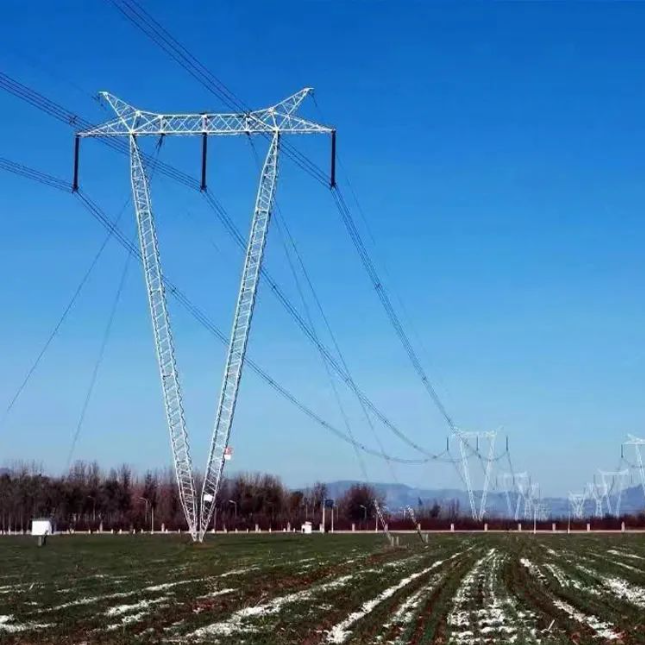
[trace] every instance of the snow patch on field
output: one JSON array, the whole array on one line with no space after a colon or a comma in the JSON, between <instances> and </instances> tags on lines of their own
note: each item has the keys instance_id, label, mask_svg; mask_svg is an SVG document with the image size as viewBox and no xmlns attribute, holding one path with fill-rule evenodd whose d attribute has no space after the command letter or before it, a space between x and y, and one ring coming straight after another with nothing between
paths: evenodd
<instances>
[{"instance_id":1,"label":"snow patch on field","mask_svg":"<svg viewBox=\"0 0 645 645\"><path fill-rule=\"evenodd\" d=\"M581 565L576 566L581 571L600 580L604 587L610 590L616 596L640 608L645 608L645 588L631 583L623 579L616 576L607 576L603 575L599 572L590 569Z\"/></svg>"},{"instance_id":2,"label":"snow patch on field","mask_svg":"<svg viewBox=\"0 0 645 645\"><path fill-rule=\"evenodd\" d=\"M380 643L384 641L385 635L393 627L403 627L411 623L414 619L415 615L424 599L429 592L436 588L445 576L445 572L440 572L433 575L423 587L406 598L393 615L385 623L381 634L376 637L376 642ZM457 552L448 558L445 562L449 562L462 555L462 552ZM397 639L394 641L388 641L390 645L405 645L404 641ZM440 561L433 564L433 568L439 566L442 562Z\"/></svg>"},{"instance_id":3,"label":"snow patch on field","mask_svg":"<svg viewBox=\"0 0 645 645\"><path fill-rule=\"evenodd\" d=\"M15 633L28 631L32 630L43 629L50 627L50 624L26 623L15 623L13 615L0 615L0 632Z\"/></svg>"},{"instance_id":4,"label":"snow patch on field","mask_svg":"<svg viewBox=\"0 0 645 645\"><path fill-rule=\"evenodd\" d=\"M0 586L0 595L12 593L24 593L27 591L31 591L34 587L42 586L36 583L24 583L20 584Z\"/></svg>"},{"instance_id":5,"label":"snow patch on field","mask_svg":"<svg viewBox=\"0 0 645 645\"><path fill-rule=\"evenodd\" d=\"M169 599L166 597L162 597L160 598L140 601L140 602L128 605L122 605L109 608L106 613L107 616L116 616L128 613L131 613L141 609L146 609L151 606L161 603Z\"/></svg>"},{"instance_id":6,"label":"snow patch on field","mask_svg":"<svg viewBox=\"0 0 645 645\"><path fill-rule=\"evenodd\" d=\"M448 614L447 622L450 628L449 643L467 645L484 642L496 642L513 643L522 638L525 643L529 638L538 643L536 615L530 611L519 610L516 601L508 595L500 596L496 588L499 568L503 558L494 547L478 561L464 578L453 599L453 610Z\"/></svg>"},{"instance_id":7,"label":"snow patch on field","mask_svg":"<svg viewBox=\"0 0 645 645\"><path fill-rule=\"evenodd\" d=\"M612 591L617 596L640 608L645 608L645 591L642 587L631 584L624 580L616 577L603 577L602 580L606 587Z\"/></svg>"},{"instance_id":8,"label":"snow patch on field","mask_svg":"<svg viewBox=\"0 0 645 645\"><path fill-rule=\"evenodd\" d=\"M560 586L564 588L568 587L573 582L578 582L566 577L566 576L563 570L556 565L551 563L545 563L544 567L555 579Z\"/></svg>"},{"instance_id":9,"label":"snow patch on field","mask_svg":"<svg viewBox=\"0 0 645 645\"><path fill-rule=\"evenodd\" d=\"M117 598L123 598L130 597L138 593L138 591L130 591L126 592L117 592L101 596L97 596L81 598L65 603L41 610L44 612L50 612L57 611L71 607L97 603L104 600L109 600Z\"/></svg>"},{"instance_id":10,"label":"snow patch on field","mask_svg":"<svg viewBox=\"0 0 645 645\"><path fill-rule=\"evenodd\" d=\"M205 581L204 578L190 578L172 582L164 583L146 587L140 591L146 592L150 592L161 591L188 584Z\"/></svg>"},{"instance_id":11,"label":"snow patch on field","mask_svg":"<svg viewBox=\"0 0 645 645\"><path fill-rule=\"evenodd\" d=\"M617 560L612 560L606 559L605 561L616 565L627 570L629 570L638 573L642 573L642 570L637 568L633 566Z\"/></svg>"},{"instance_id":12,"label":"snow patch on field","mask_svg":"<svg viewBox=\"0 0 645 645\"><path fill-rule=\"evenodd\" d=\"M223 578L236 575L242 575L246 573L258 570L260 568L258 565L233 570L220 574L219 578Z\"/></svg>"},{"instance_id":13,"label":"snow patch on field","mask_svg":"<svg viewBox=\"0 0 645 645\"><path fill-rule=\"evenodd\" d=\"M232 588L223 588L225 589L216 590L207 594L197 597L198 600L203 599L217 597L223 595L229 594L235 592L236 590Z\"/></svg>"},{"instance_id":14,"label":"snow patch on field","mask_svg":"<svg viewBox=\"0 0 645 645\"><path fill-rule=\"evenodd\" d=\"M250 631L254 631L254 627L244 624L250 619L277 614L285 605L308 600L318 593L344 586L352 579L354 575L346 575L326 583L315 585L309 589L274 598L270 602L239 610L234 613L226 620L203 627L189 634L187 639L201 639L214 636L226 636Z\"/></svg>"},{"instance_id":15,"label":"snow patch on field","mask_svg":"<svg viewBox=\"0 0 645 645\"><path fill-rule=\"evenodd\" d=\"M586 614L561 599L555 597L550 599L554 606L564 612L577 622L590 628L594 631L597 637L606 640L616 640L621 638L621 634L617 632L612 624L608 622L602 621L594 615ZM596 589L583 585L581 581L566 576L565 572L554 564L544 564L545 568L549 571L560 585L563 588L571 587L584 592L599 595L599 593ZM521 563L528 569L543 583L547 580L536 565L522 558ZM590 573L586 569L585 573Z\"/></svg>"},{"instance_id":16,"label":"snow patch on field","mask_svg":"<svg viewBox=\"0 0 645 645\"><path fill-rule=\"evenodd\" d=\"M552 600L555 606L566 613L578 623L588 626L596 633L597 637L607 640L618 640L621 636L613 627L610 623L599 620L595 615L588 615L583 613L564 601L556 598Z\"/></svg>"},{"instance_id":17,"label":"snow patch on field","mask_svg":"<svg viewBox=\"0 0 645 645\"><path fill-rule=\"evenodd\" d=\"M635 554L620 550L614 549L608 549L608 553L622 557L644 561L645 557L640 556Z\"/></svg>"},{"instance_id":18,"label":"snow patch on field","mask_svg":"<svg viewBox=\"0 0 645 645\"><path fill-rule=\"evenodd\" d=\"M546 577L539 568L539 566L535 564L527 558L520 558L520 562L525 568L529 570L529 572L543 582L546 582Z\"/></svg>"},{"instance_id":19,"label":"snow patch on field","mask_svg":"<svg viewBox=\"0 0 645 645\"><path fill-rule=\"evenodd\" d=\"M358 611L352 613L340 623L331 628L327 637L327 642L336 644L345 642L352 632L349 629L352 625L374 610L378 605L415 580L431 571L442 563L442 561L437 561L430 566L418 572L413 573L382 592L374 598L364 603Z\"/></svg>"}]
</instances>

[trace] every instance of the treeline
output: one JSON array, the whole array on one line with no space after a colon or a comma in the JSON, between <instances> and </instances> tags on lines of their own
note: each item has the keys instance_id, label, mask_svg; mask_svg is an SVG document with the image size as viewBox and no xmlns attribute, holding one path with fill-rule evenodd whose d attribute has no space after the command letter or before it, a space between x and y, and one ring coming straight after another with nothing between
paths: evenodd
<instances>
[{"instance_id":1,"label":"treeline","mask_svg":"<svg viewBox=\"0 0 645 645\"><path fill-rule=\"evenodd\" d=\"M32 518L52 518L58 531L137 530L187 530L178 496L174 472L170 469L137 473L127 464L104 472L95 461L90 463L79 461L63 476L50 476L37 464L18 463L0 470L0 532L30 531ZM224 479L219 494L211 528L234 530L254 530L256 525L263 530L299 529L303 522L310 521L316 529L322 523L324 511L326 527L331 528L332 516L335 529L351 529L352 525L361 530L376 528L375 498L381 507L386 522L394 530L414 528L407 509L388 509L372 487L357 483L334 502L334 508L322 509L329 494L325 484L317 483L301 490L290 490L277 477L267 474L243 473ZM449 530L452 524L458 529L481 529L483 524L465 517L457 502L422 504L412 510L421 528ZM619 529L623 520L629 528L645 527L645 513L637 516L609 517L590 520L594 529ZM488 517L489 529L515 530L518 523L508 519ZM571 530L585 530L585 521L571 521ZM550 520L537 523L540 530L549 530L552 524ZM565 518L556 521L560 530L570 526ZM524 531L532 528L532 520L522 521ZM196 481L198 492L202 482Z\"/></svg>"},{"instance_id":2,"label":"treeline","mask_svg":"<svg viewBox=\"0 0 645 645\"><path fill-rule=\"evenodd\" d=\"M104 472L96 462L77 461L65 476L50 476L37 464L19 463L0 470L0 531L29 531L32 518L52 518L58 530L149 530L154 524L154 530L186 530L186 525L178 496L174 473L171 469L148 471L141 476L126 464ZM220 528L253 529L257 524L263 529L281 529L290 525L297 529L305 521L311 521L316 527L322 520L324 503L328 495L326 486L320 482L302 490L289 490L278 477L267 474L243 473L224 479L219 492L213 524ZM331 521L332 512L337 526L348 526L355 522L358 528L375 521L374 490L367 485L357 484L335 502L335 509L325 509L327 522Z\"/></svg>"}]
</instances>

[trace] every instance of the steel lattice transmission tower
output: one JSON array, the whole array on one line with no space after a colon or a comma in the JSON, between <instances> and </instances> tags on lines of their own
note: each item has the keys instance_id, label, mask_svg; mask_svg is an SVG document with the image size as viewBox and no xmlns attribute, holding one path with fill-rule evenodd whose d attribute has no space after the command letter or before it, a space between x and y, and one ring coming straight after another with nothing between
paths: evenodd
<instances>
[{"instance_id":1,"label":"steel lattice transmission tower","mask_svg":"<svg viewBox=\"0 0 645 645\"><path fill-rule=\"evenodd\" d=\"M100 93L117 115L115 119L89 130L77 134L75 152L74 190L78 189L79 138L92 137L127 137L129 141L133 197L166 414L180 499L193 540L203 540L212 516L223 470L255 304L258 284L277 184L281 135L330 134L332 142L331 184L335 185L335 130L295 115L303 100L313 91L306 88L269 108L243 113L162 114L137 109L107 92ZM138 142L140 136L202 136L202 189L206 190L206 162L207 140L209 136L223 136L262 135L270 140L260 179L225 366L223 379L201 495L198 501L193 476L193 471L172 333L165 292L159 247L151 202L149 180Z\"/></svg>"},{"instance_id":2,"label":"steel lattice transmission tower","mask_svg":"<svg viewBox=\"0 0 645 645\"><path fill-rule=\"evenodd\" d=\"M601 478L602 495L606 503L609 514L619 517L623 492L630 472L626 469L618 471L607 471L599 470ZM612 507L611 498L613 492L615 496L615 503ZM618 482L618 491L614 493L615 483ZM611 479L611 485L607 484L609 479Z\"/></svg>"},{"instance_id":3,"label":"steel lattice transmission tower","mask_svg":"<svg viewBox=\"0 0 645 645\"><path fill-rule=\"evenodd\" d=\"M641 487L645 497L645 466L641 449L645 444L645 439L639 438L631 434L629 435L629 440L624 442L621 446L632 446L635 452L637 460L637 466L639 473L641 483ZM621 455L622 453L622 447L621 449Z\"/></svg>"},{"instance_id":4,"label":"steel lattice transmission tower","mask_svg":"<svg viewBox=\"0 0 645 645\"><path fill-rule=\"evenodd\" d=\"M584 508L587 497L586 494L586 490L581 493L569 492L569 500L571 507L571 511L575 519L582 519L584 515Z\"/></svg>"},{"instance_id":5,"label":"steel lattice transmission tower","mask_svg":"<svg viewBox=\"0 0 645 645\"><path fill-rule=\"evenodd\" d=\"M465 432L459 429L455 429L455 433L450 438L458 439L462 466L462 473L467 489L472 518L476 521L483 521L486 510L486 503L489 485L491 477L494 458L494 448L497 435L497 431L481 432ZM469 466L468 454L467 450L472 450L468 442L469 439L475 439L476 443L474 453L479 457L479 442L480 438L488 442L488 456L484 459L486 463L484 467L484 478L479 508L476 503Z\"/></svg>"},{"instance_id":6,"label":"steel lattice transmission tower","mask_svg":"<svg viewBox=\"0 0 645 645\"><path fill-rule=\"evenodd\" d=\"M586 489L587 497L592 500L595 504L595 508L594 513L595 517L599 518L603 518L603 509L602 496L598 485L595 481L586 484Z\"/></svg>"},{"instance_id":7,"label":"steel lattice transmission tower","mask_svg":"<svg viewBox=\"0 0 645 645\"><path fill-rule=\"evenodd\" d=\"M516 477L515 473L501 473L502 480L507 509L507 518L511 518L515 517L513 506L511 499L511 493L516 496L516 501L521 497L517 491ZM509 481L512 485L512 489L509 489Z\"/></svg>"},{"instance_id":8,"label":"steel lattice transmission tower","mask_svg":"<svg viewBox=\"0 0 645 645\"><path fill-rule=\"evenodd\" d=\"M531 513L531 495L530 491L532 490L530 476L526 471L521 473L516 473L514 479L517 492L516 505L514 518L516 521L523 517L528 518Z\"/></svg>"}]
</instances>

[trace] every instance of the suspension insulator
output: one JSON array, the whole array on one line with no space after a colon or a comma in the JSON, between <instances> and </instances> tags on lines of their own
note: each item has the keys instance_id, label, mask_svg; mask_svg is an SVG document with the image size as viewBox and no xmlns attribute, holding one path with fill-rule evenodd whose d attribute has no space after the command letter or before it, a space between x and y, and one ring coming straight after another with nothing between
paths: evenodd
<instances>
[{"instance_id":1,"label":"suspension insulator","mask_svg":"<svg viewBox=\"0 0 645 645\"><path fill-rule=\"evenodd\" d=\"M79 166L80 144L80 138L77 134L75 137L74 150L74 164L73 177L72 192L78 192L79 186Z\"/></svg>"},{"instance_id":2,"label":"suspension insulator","mask_svg":"<svg viewBox=\"0 0 645 645\"><path fill-rule=\"evenodd\" d=\"M336 185L336 130L333 130L331 134L331 160L330 183L330 187L335 189Z\"/></svg>"},{"instance_id":3,"label":"suspension insulator","mask_svg":"<svg viewBox=\"0 0 645 645\"><path fill-rule=\"evenodd\" d=\"M207 187L206 174L207 176L207 149L208 135L204 132L202 135L202 154L201 177L200 191L206 191Z\"/></svg>"}]
</instances>

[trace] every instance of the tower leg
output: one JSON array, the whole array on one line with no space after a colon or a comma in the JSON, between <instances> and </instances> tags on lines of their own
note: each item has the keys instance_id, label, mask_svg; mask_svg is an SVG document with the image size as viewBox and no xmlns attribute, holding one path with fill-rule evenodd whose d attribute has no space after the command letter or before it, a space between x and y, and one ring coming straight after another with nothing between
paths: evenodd
<instances>
[{"instance_id":1,"label":"tower leg","mask_svg":"<svg viewBox=\"0 0 645 645\"><path fill-rule=\"evenodd\" d=\"M169 429L174 465L178 486L180 500L192 539L197 539L197 508L191 458L175 356L174 345L167 305L157 238L150 196L149 184L139 147L135 137L130 135L131 171L131 179L139 240L153 328L155 345L160 373L166 417Z\"/></svg>"},{"instance_id":2,"label":"tower leg","mask_svg":"<svg viewBox=\"0 0 645 645\"><path fill-rule=\"evenodd\" d=\"M201 496L199 539L203 540L212 514L224 466L224 457L230 434L254 309L261 267L274 200L278 171L279 134L275 133L273 137L263 166L246 254L244 266L229 345L223 380Z\"/></svg>"}]
</instances>

